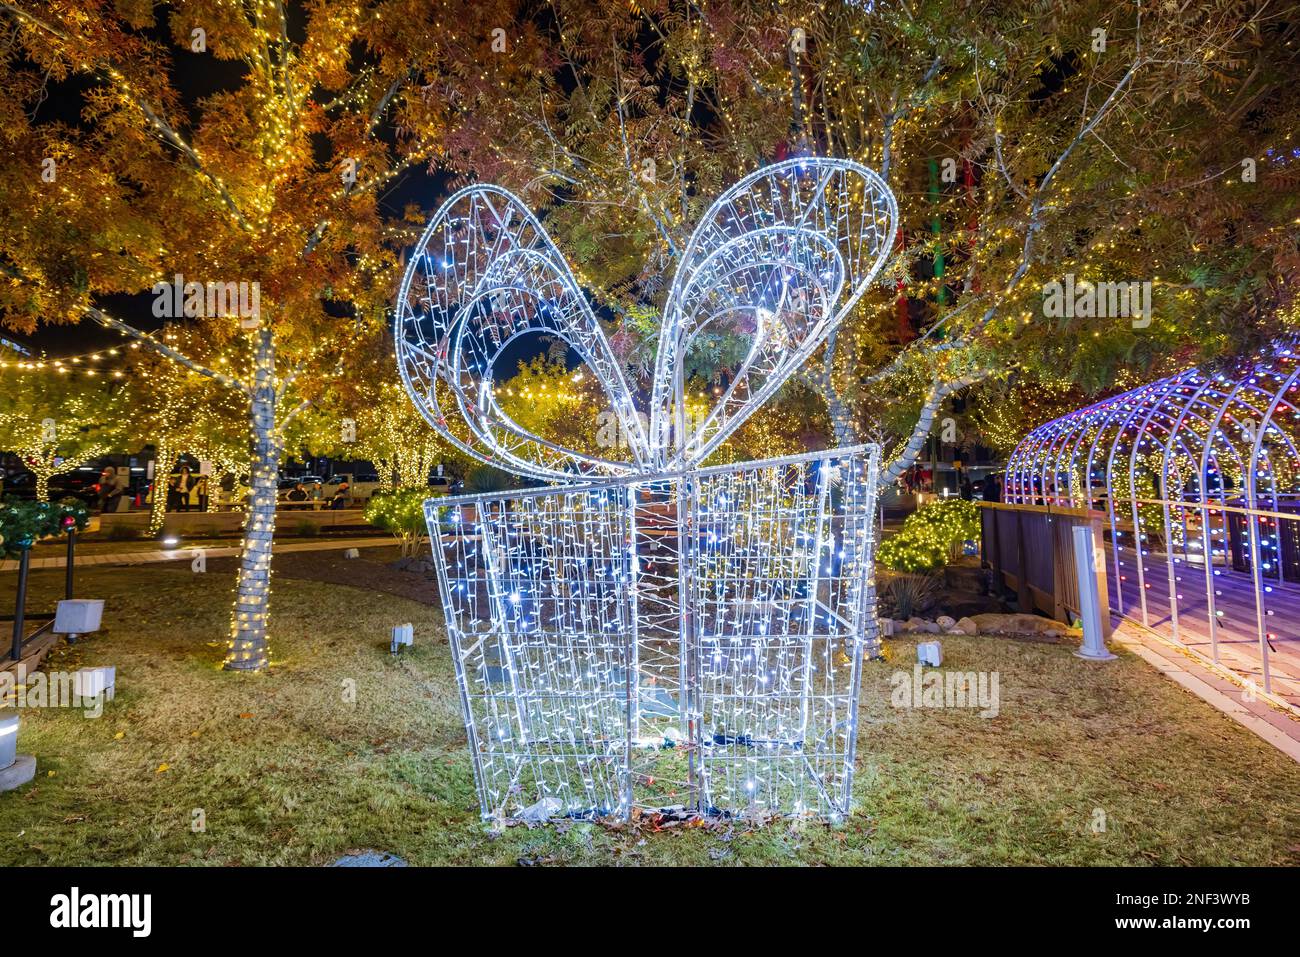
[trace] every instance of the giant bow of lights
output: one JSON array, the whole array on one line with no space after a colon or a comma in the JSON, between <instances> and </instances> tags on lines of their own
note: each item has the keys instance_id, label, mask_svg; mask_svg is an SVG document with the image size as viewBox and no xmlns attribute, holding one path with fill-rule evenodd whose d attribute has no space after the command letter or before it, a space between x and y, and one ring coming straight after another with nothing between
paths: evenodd
<instances>
[{"instance_id":1,"label":"giant bow of lights","mask_svg":"<svg viewBox=\"0 0 1300 957\"><path fill-rule=\"evenodd\" d=\"M868 446L707 468L701 463L805 361L857 302L882 266L898 219L895 200L878 175L850 161L810 158L778 163L746 176L710 207L685 250L667 299L648 410L639 410L617 357L563 258L531 212L517 198L495 186L472 186L451 196L425 231L404 276L395 322L400 373L421 413L448 442L485 463L558 486L429 500L426 512L482 812L492 819L627 815L635 808L685 807L702 813L793 813L842 817L850 806L861 659L875 635L871 578L878 449ZM623 461L569 449L532 433L504 412L494 391L495 365L515 339L541 333L560 338L585 361L619 420L631 451ZM719 335L744 344L724 390L704 417L685 415L685 360L702 337Z\"/></svg>"},{"instance_id":2,"label":"giant bow of lights","mask_svg":"<svg viewBox=\"0 0 1300 957\"><path fill-rule=\"evenodd\" d=\"M706 458L796 371L859 300L883 264L898 217L895 198L879 176L859 164L835 159L806 157L763 167L739 181L711 206L684 251L665 308L646 427L608 339L567 264L534 215L514 196L498 186L474 185L451 195L426 229L407 268L399 296L395 338L399 367L412 398L428 422L455 447L486 463L532 478L573 480L575 475L610 476L687 469ZM559 337L581 356L603 390L628 439L632 461L614 461L562 447L521 427L501 408L494 393L494 362L514 339L539 332ZM696 338L708 332L741 336L749 346L723 395L701 422L686 417L684 359ZM449 427L449 414L457 414L469 430L458 434Z\"/></svg>"}]
</instances>

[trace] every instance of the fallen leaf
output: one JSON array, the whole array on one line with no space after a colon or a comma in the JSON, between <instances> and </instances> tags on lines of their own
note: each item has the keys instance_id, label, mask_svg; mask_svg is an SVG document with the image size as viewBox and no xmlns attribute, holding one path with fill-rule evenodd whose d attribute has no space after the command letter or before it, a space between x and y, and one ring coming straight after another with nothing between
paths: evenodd
<instances>
[{"instance_id":1,"label":"fallen leaf","mask_svg":"<svg viewBox=\"0 0 1300 957\"><path fill-rule=\"evenodd\" d=\"M51 778L55 776L57 772L53 770L51 770L47 772L47 777L51 777Z\"/></svg>"},{"instance_id":2,"label":"fallen leaf","mask_svg":"<svg viewBox=\"0 0 1300 957\"><path fill-rule=\"evenodd\" d=\"M124 738L126 732L120 731L114 735L115 740L120 740Z\"/></svg>"},{"instance_id":3,"label":"fallen leaf","mask_svg":"<svg viewBox=\"0 0 1300 957\"><path fill-rule=\"evenodd\" d=\"M155 773L160 773L168 771L170 767L170 765L166 763L163 763L158 766Z\"/></svg>"},{"instance_id":4,"label":"fallen leaf","mask_svg":"<svg viewBox=\"0 0 1300 957\"><path fill-rule=\"evenodd\" d=\"M250 712L240 713L239 717L242 719L247 719L251 718L255 715Z\"/></svg>"}]
</instances>

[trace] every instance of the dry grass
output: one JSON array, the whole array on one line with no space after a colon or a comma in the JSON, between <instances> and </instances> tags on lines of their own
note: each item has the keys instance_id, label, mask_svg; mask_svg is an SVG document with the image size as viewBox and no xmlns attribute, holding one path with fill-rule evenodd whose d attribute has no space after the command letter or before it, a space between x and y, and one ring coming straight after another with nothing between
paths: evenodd
<instances>
[{"instance_id":1,"label":"dry grass","mask_svg":"<svg viewBox=\"0 0 1300 957\"><path fill-rule=\"evenodd\" d=\"M185 564L82 572L79 592L109 598L102 634L56 653L48 667L116 664L119 694L98 721L54 709L24 711L20 749L38 755L38 779L18 792L0 795L0 864L322 864L356 847L390 851L415 864L612 863L681 864L1300 864L1300 767L1127 654L1109 665L1080 661L1065 647L980 638L945 638L945 668L999 672L1002 713L990 720L965 710L897 710L890 704L890 676L914 660L909 640L892 644L897 661L870 665L864 684L857 811L844 827L676 828L657 831L647 822L623 829L586 824L491 834L479 820L439 610L393 596L316 582L277 580L274 598L274 674L243 677L219 672L231 580L224 574L193 575ZM407 619L416 625L415 651L395 660L387 654L387 629ZM32 605L42 608L61 584L60 572L38 572ZM1092 832L1095 808L1106 814L1106 832ZM204 810L206 830L192 831L194 809ZM345 682L356 682L356 704L344 701Z\"/></svg>"}]
</instances>

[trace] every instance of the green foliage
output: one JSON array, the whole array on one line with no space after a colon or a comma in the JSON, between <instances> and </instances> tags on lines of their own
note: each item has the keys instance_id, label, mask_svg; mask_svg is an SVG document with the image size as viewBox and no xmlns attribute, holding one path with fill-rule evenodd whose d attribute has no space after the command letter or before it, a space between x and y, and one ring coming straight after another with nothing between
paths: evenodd
<instances>
[{"instance_id":1,"label":"green foliage","mask_svg":"<svg viewBox=\"0 0 1300 957\"><path fill-rule=\"evenodd\" d=\"M404 488L388 493L375 494L368 502L364 514L369 523L397 535L410 534L422 534L425 529L423 502L431 496L428 488Z\"/></svg>"},{"instance_id":2,"label":"green foliage","mask_svg":"<svg viewBox=\"0 0 1300 957\"><path fill-rule=\"evenodd\" d=\"M368 522L393 534L398 540L402 557L411 557L416 554L426 529L423 505L425 500L430 497L429 489L421 487L411 487L374 495L367 504L364 515Z\"/></svg>"},{"instance_id":3,"label":"green foliage","mask_svg":"<svg viewBox=\"0 0 1300 957\"><path fill-rule=\"evenodd\" d=\"M56 503L18 499L11 497L0 503L0 547L6 557L15 556L41 538L64 534L73 529L80 531L86 527L90 515L85 505L78 500L69 498Z\"/></svg>"},{"instance_id":4,"label":"green foliage","mask_svg":"<svg viewBox=\"0 0 1300 957\"><path fill-rule=\"evenodd\" d=\"M979 508L974 503L959 499L946 499L923 506L906 519L901 530L880 544L877 554L877 561L886 567L909 573L934 571L947 563L954 549L966 540L978 540L980 536Z\"/></svg>"},{"instance_id":5,"label":"green foliage","mask_svg":"<svg viewBox=\"0 0 1300 957\"><path fill-rule=\"evenodd\" d=\"M905 573L890 578L881 589L881 597L884 603L891 611L894 618L906 620L924 612L933 600L939 589L939 584L935 578L928 574L916 574Z\"/></svg>"},{"instance_id":6,"label":"green foliage","mask_svg":"<svg viewBox=\"0 0 1300 957\"><path fill-rule=\"evenodd\" d=\"M483 494L505 490L511 487L513 482L508 474L489 466L482 466L471 471L464 481L464 492L468 494Z\"/></svg>"}]
</instances>

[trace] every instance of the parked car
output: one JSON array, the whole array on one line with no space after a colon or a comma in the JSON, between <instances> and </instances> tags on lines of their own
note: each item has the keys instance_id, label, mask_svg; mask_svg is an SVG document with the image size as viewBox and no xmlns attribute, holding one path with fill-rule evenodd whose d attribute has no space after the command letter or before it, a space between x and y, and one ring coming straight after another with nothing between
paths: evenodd
<instances>
[{"instance_id":1,"label":"parked car","mask_svg":"<svg viewBox=\"0 0 1300 957\"><path fill-rule=\"evenodd\" d=\"M459 483L452 481L449 477L443 476L434 476L428 482L431 495L451 495L458 491Z\"/></svg>"},{"instance_id":2,"label":"parked car","mask_svg":"<svg viewBox=\"0 0 1300 957\"><path fill-rule=\"evenodd\" d=\"M354 505L362 504L369 500L381 487L379 476L373 473L337 473L322 484L323 499L328 503L332 502L343 483L347 483L347 499Z\"/></svg>"},{"instance_id":3,"label":"parked car","mask_svg":"<svg viewBox=\"0 0 1300 957\"><path fill-rule=\"evenodd\" d=\"M0 497L12 497L24 499L35 499L36 482L35 477L32 473L25 471L14 471L4 476L3 481L0 485Z\"/></svg>"},{"instance_id":4,"label":"parked car","mask_svg":"<svg viewBox=\"0 0 1300 957\"><path fill-rule=\"evenodd\" d=\"M76 471L51 477L49 484L49 494L52 502L68 497L76 498L87 504L95 503L99 495L98 470L84 471Z\"/></svg>"}]
</instances>

